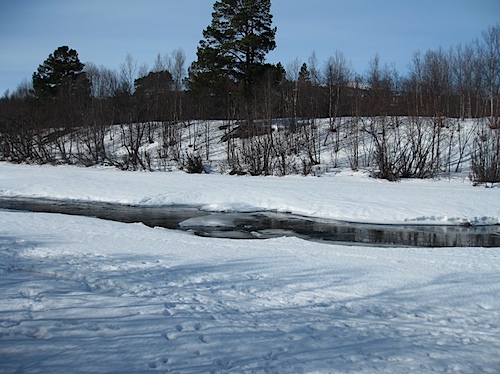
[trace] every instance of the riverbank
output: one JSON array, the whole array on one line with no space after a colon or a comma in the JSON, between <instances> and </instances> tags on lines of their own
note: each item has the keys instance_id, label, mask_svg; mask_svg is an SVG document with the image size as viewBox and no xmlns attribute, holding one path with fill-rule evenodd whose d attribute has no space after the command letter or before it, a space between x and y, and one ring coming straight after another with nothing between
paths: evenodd
<instances>
[{"instance_id":1,"label":"riverbank","mask_svg":"<svg viewBox=\"0 0 500 374\"><path fill-rule=\"evenodd\" d=\"M271 211L350 222L386 224L463 225L491 225L500 224L499 188L474 187L466 177L435 180L405 180L396 183L370 178L366 173L343 170L320 177L289 176L285 177L243 177L215 174L192 175L181 172L124 172L111 168L82 168L66 166L31 166L0 163L0 196L35 197L63 200L90 201L140 205L184 205L201 206L203 210L229 212Z\"/></svg>"}]
</instances>

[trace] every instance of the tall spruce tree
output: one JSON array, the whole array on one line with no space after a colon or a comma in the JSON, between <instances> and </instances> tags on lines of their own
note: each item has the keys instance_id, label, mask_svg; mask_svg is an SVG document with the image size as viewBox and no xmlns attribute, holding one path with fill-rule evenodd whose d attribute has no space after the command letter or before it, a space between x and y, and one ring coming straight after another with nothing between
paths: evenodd
<instances>
[{"instance_id":1,"label":"tall spruce tree","mask_svg":"<svg viewBox=\"0 0 500 374\"><path fill-rule=\"evenodd\" d=\"M87 80L83 71L84 65L79 59L78 54L75 49L70 49L66 46L61 46L40 65L32 77L33 87L38 97L55 97L61 94L71 94L77 89L88 86Z\"/></svg>"},{"instance_id":2,"label":"tall spruce tree","mask_svg":"<svg viewBox=\"0 0 500 374\"><path fill-rule=\"evenodd\" d=\"M246 115L249 122L253 122L254 85L259 76L263 74L266 54L276 47L275 38L276 28L272 26L272 16L270 12L271 0L220 0L215 2L211 25L206 28L203 32L204 39L200 41L197 53L197 59L190 68L190 79L191 87L198 85L212 85L216 87L228 79L239 85L246 109Z\"/></svg>"}]
</instances>

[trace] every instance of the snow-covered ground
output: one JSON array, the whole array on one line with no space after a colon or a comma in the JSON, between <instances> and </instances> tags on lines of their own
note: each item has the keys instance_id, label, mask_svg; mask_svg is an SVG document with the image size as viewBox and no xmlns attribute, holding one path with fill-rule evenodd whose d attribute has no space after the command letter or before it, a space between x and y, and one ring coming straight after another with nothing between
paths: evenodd
<instances>
[{"instance_id":1,"label":"snow-covered ground","mask_svg":"<svg viewBox=\"0 0 500 374\"><path fill-rule=\"evenodd\" d=\"M161 372L198 373L331 373L358 372L422 373L431 372L500 373L500 248L391 248L327 245L290 238L257 241L201 238L182 232L82 217L0 210L0 372L46 373ZM197 204L211 210L246 211L270 209L320 217L365 222L447 224L500 224L500 189L472 187L468 180L406 181L396 183L374 180L361 173L344 172L324 177L235 177L220 175L188 175L180 172L166 173L122 172L109 168L39 167L0 163L0 195L146 204Z\"/></svg>"},{"instance_id":2,"label":"snow-covered ground","mask_svg":"<svg viewBox=\"0 0 500 374\"><path fill-rule=\"evenodd\" d=\"M473 187L466 177L435 180L405 180L397 183L370 178L367 173L344 171L317 177L290 176L286 177L240 177L217 174L192 175L181 172L123 172L113 168L90 168L14 165L0 162L0 196L40 197L44 198L154 205L186 204L201 205L204 209L214 211L252 211L267 210L293 213L308 216L356 222L385 223L440 224L500 224L500 188Z\"/></svg>"}]
</instances>

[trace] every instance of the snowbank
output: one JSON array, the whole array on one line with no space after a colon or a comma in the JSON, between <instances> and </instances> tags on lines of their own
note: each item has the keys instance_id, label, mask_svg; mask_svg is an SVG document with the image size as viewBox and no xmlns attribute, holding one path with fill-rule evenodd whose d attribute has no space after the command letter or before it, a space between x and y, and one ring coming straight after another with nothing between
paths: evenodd
<instances>
[{"instance_id":1,"label":"snowbank","mask_svg":"<svg viewBox=\"0 0 500 374\"><path fill-rule=\"evenodd\" d=\"M496 188L474 188L467 179L406 180L396 183L369 178L365 173L342 172L318 177L289 176L285 177L240 177L216 174L204 175L193 175L180 172L124 172L110 168L90 168L13 165L0 162L0 196L42 197L46 198L112 202L127 204L163 205L184 204L201 205L205 210L234 212L268 210L344 221L395 224L407 223L418 224L453 224L491 225L500 223L500 190Z\"/></svg>"}]
</instances>

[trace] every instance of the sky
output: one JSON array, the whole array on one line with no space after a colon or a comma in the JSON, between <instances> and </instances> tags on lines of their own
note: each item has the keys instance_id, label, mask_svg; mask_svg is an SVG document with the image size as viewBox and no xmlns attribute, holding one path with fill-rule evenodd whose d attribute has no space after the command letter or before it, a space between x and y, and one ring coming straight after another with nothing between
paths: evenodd
<instances>
[{"instance_id":1,"label":"sky","mask_svg":"<svg viewBox=\"0 0 500 374\"><path fill-rule=\"evenodd\" d=\"M66 45L77 51L82 62L117 70L129 53L139 65L153 66L158 54L169 55L175 50L182 49L189 64L196 59L196 49L202 36L202 32L210 23L215 0L0 0L0 96L8 90L13 91L23 81L30 81L33 73L44 60L60 46ZM455 47L459 44L467 44L481 37L481 32L494 25L500 24L500 1L496 0L272 0L273 25L277 27L276 42L278 47L268 54L267 61L273 63L281 62L286 68L296 62L307 62L314 51L319 67L338 51L342 52L356 73L364 74L373 58L378 54L381 63L394 65L403 75L410 66L414 52Z\"/></svg>"}]
</instances>

